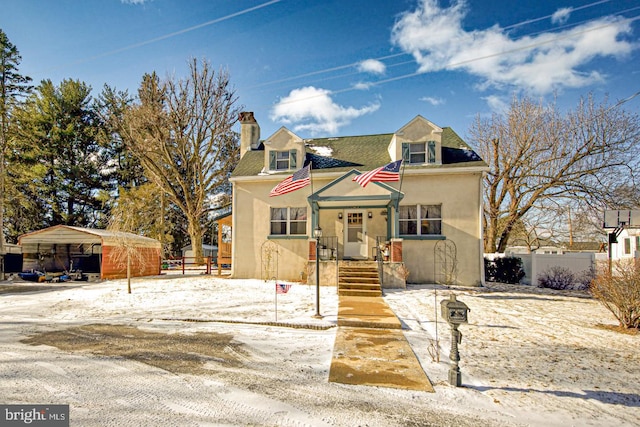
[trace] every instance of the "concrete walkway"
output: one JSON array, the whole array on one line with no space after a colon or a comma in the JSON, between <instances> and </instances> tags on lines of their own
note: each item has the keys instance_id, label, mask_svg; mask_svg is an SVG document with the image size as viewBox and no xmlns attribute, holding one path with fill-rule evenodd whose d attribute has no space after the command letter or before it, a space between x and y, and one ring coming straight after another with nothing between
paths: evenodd
<instances>
[{"instance_id":1,"label":"concrete walkway","mask_svg":"<svg viewBox=\"0 0 640 427\"><path fill-rule=\"evenodd\" d=\"M329 381L347 384L389 387L434 392L433 387L401 330L401 322L381 297L339 296L338 324L329 377Z\"/></svg>"}]
</instances>

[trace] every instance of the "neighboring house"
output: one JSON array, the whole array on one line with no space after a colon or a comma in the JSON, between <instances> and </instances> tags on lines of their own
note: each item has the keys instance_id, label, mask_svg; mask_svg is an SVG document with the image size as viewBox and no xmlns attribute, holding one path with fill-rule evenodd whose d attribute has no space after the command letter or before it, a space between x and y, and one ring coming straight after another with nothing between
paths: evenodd
<instances>
[{"instance_id":1,"label":"neighboring house","mask_svg":"<svg viewBox=\"0 0 640 427\"><path fill-rule=\"evenodd\" d=\"M3 273L11 274L14 273L18 273L22 271L22 251L19 245L16 244L4 243L4 254L0 254L0 280L4 280L5 278Z\"/></svg>"},{"instance_id":2,"label":"neighboring house","mask_svg":"<svg viewBox=\"0 0 640 427\"><path fill-rule=\"evenodd\" d=\"M586 241L582 242L574 242L571 244L565 244L565 252L582 252L599 253L603 253L607 251L607 244L603 242L597 241Z\"/></svg>"},{"instance_id":3,"label":"neighboring house","mask_svg":"<svg viewBox=\"0 0 640 427\"><path fill-rule=\"evenodd\" d=\"M636 228L623 228L617 238L617 243L613 243L611 246L611 260L620 260L636 258L640 258L640 229Z\"/></svg>"},{"instance_id":4,"label":"neighboring house","mask_svg":"<svg viewBox=\"0 0 640 427\"><path fill-rule=\"evenodd\" d=\"M218 251L218 246L212 245L202 244L202 256L211 258L214 263L217 257ZM182 248L181 251L182 257L187 258L195 258L195 253L193 249L191 244ZM187 262L194 262L194 260L192 259Z\"/></svg>"},{"instance_id":5,"label":"neighboring house","mask_svg":"<svg viewBox=\"0 0 640 427\"><path fill-rule=\"evenodd\" d=\"M252 113L241 113L241 158L230 179L233 185L232 276L238 278L262 278L263 244L269 240L278 246L278 277L285 280L298 280L306 275L312 281L315 268L315 241L312 231L319 226L323 233L319 254L325 270L343 260L372 260L378 257L378 246L384 246L384 268L392 268L393 285L408 283L435 283L442 265L437 247L439 242L447 242L447 268L455 267L455 283L478 287L483 281L482 227L481 223L483 174L488 170L487 164L450 128L441 128L419 115L394 133L334 138L304 139L283 127L264 140L260 141L260 129ZM400 159L404 159L400 182L371 182L365 188L353 181L354 177ZM283 195L270 197L270 190L307 163L311 163L311 185ZM336 274L323 275L322 285L336 284Z\"/></svg>"}]
</instances>

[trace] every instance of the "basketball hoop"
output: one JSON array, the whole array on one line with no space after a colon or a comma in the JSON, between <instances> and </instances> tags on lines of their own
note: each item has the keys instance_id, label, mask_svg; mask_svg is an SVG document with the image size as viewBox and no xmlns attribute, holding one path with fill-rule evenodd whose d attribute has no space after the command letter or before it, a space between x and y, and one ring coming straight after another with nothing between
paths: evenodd
<instances>
[{"instance_id":1,"label":"basketball hoop","mask_svg":"<svg viewBox=\"0 0 640 427\"><path fill-rule=\"evenodd\" d=\"M619 237L623 230L640 230L640 210L605 210L604 214L603 229L610 230L608 234L608 244L609 272L610 274L612 270L612 245L618 243L617 238ZM634 231L633 234L638 235L639 231Z\"/></svg>"}]
</instances>

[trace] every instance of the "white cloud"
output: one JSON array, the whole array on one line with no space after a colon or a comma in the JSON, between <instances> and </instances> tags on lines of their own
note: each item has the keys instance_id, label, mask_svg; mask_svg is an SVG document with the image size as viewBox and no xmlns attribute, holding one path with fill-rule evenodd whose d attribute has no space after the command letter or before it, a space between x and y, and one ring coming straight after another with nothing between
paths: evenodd
<instances>
[{"instance_id":1,"label":"white cloud","mask_svg":"<svg viewBox=\"0 0 640 427\"><path fill-rule=\"evenodd\" d=\"M420 97L420 101L424 101L429 103L434 106L438 106L439 105L444 104L444 100L441 98L437 98L426 96L421 98Z\"/></svg>"},{"instance_id":2,"label":"white cloud","mask_svg":"<svg viewBox=\"0 0 640 427\"><path fill-rule=\"evenodd\" d=\"M554 24L563 24L567 22L573 9L574 8L567 7L566 8L562 8L557 10L551 17L551 22Z\"/></svg>"},{"instance_id":3,"label":"white cloud","mask_svg":"<svg viewBox=\"0 0 640 427\"><path fill-rule=\"evenodd\" d=\"M496 25L488 29L467 31L461 26L468 9L464 0L454 0L449 8L440 8L437 0L420 0L417 10L403 13L394 26L392 33L392 42L414 57L419 66L419 72L430 72L442 70L460 70L482 78L484 87L509 85L539 93L548 93L564 87L582 87L603 79L597 71L584 71L584 67L596 58L609 57L620 57L630 53L635 46L621 36L631 33L630 22L612 17L604 17L561 32L547 33L512 39L509 33Z\"/></svg>"},{"instance_id":4,"label":"white cloud","mask_svg":"<svg viewBox=\"0 0 640 427\"><path fill-rule=\"evenodd\" d=\"M491 95L483 98L487 103L491 111L495 113L502 114L509 111L510 107L509 103L502 98L495 95Z\"/></svg>"},{"instance_id":5,"label":"white cloud","mask_svg":"<svg viewBox=\"0 0 640 427\"><path fill-rule=\"evenodd\" d=\"M353 85L353 88L357 90L368 90L372 85L373 87L373 83L367 82L358 82Z\"/></svg>"},{"instance_id":6,"label":"white cloud","mask_svg":"<svg viewBox=\"0 0 640 427\"><path fill-rule=\"evenodd\" d=\"M153 1L154 0L121 0L122 3L127 4L139 5Z\"/></svg>"},{"instance_id":7,"label":"white cloud","mask_svg":"<svg viewBox=\"0 0 640 427\"><path fill-rule=\"evenodd\" d=\"M336 134L340 127L350 124L353 119L373 112L379 109L380 103L374 103L362 108L346 107L337 104L331 97L331 92L325 89L309 86L292 90L288 96L282 98L273 107L270 116L271 120L291 126L294 132L307 131L314 135L323 133Z\"/></svg>"},{"instance_id":8,"label":"white cloud","mask_svg":"<svg viewBox=\"0 0 640 427\"><path fill-rule=\"evenodd\" d=\"M378 75L382 75L386 73L386 68L385 64L378 60L372 59L367 59L359 63L357 67L359 71Z\"/></svg>"}]
</instances>

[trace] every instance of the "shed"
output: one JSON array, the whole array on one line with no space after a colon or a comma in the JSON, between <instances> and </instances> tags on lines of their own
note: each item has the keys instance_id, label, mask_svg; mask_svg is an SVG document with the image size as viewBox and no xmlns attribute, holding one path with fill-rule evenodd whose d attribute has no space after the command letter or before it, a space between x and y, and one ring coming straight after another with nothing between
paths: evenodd
<instances>
[{"instance_id":1,"label":"shed","mask_svg":"<svg viewBox=\"0 0 640 427\"><path fill-rule=\"evenodd\" d=\"M218 251L218 247L214 245L210 245L202 244L202 255L205 257L209 257L213 260L215 260L217 256ZM189 258L194 258L195 254L191 244L186 246L181 249L182 257Z\"/></svg>"},{"instance_id":2,"label":"shed","mask_svg":"<svg viewBox=\"0 0 640 427\"><path fill-rule=\"evenodd\" d=\"M100 279L113 279L126 277L126 261L125 248L132 248L135 254L130 258L132 276L136 277L160 274L161 264L161 243L157 240L129 233L62 225L58 225L19 236L18 244L22 247L23 259L23 271L35 270L44 272L77 271L90 275L99 275Z\"/></svg>"},{"instance_id":3,"label":"shed","mask_svg":"<svg viewBox=\"0 0 640 427\"><path fill-rule=\"evenodd\" d=\"M218 252L217 257L218 275L220 275L223 268L231 268L232 256L232 229L233 217L231 211L214 218L214 221L218 223Z\"/></svg>"}]
</instances>

